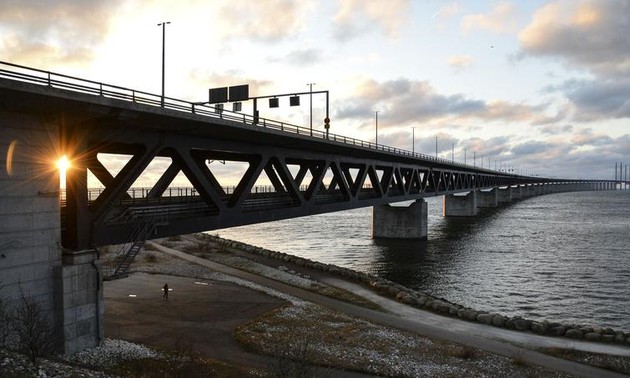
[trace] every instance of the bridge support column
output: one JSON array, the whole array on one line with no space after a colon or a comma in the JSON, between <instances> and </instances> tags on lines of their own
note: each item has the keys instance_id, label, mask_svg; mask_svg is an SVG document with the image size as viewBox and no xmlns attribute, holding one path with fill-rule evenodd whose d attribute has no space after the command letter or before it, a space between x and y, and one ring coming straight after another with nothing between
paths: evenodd
<instances>
[{"instance_id":1,"label":"bridge support column","mask_svg":"<svg viewBox=\"0 0 630 378\"><path fill-rule=\"evenodd\" d=\"M505 187L507 188L498 188L498 203L508 203L512 202L512 192L510 187Z\"/></svg>"},{"instance_id":2,"label":"bridge support column","mask_svg":"<svg viewBox=\"0 0 630 378\"><path fill-rule=\"evenodd\" d=\"M427 240L428 218L427 204L423 199L419 199L407 207L396 207L388 205L373 206L372 233L372 238L376 239L380 238L403 239L418 239Z\"/></svg>"},{"instance_id":3,"label":"bridge support column","mask_svg":"<svg viewBox=\"0 0 630 378\"><path fill-rule=\"evenodd\" d=\"M55 306L57 314L57 327L62 335L62 353L72 354L99 344L104 337L103 317L104 313L101 267L101 262L98 258L98 252L94 250L86 250L82 251L64 251L62 258L64 264L53 269L55 285Z\"/></svg>"},{"instance_id":4,"label":"bridge support column","mask_svg":"<svg viewBox=\"0 0 630 378\"><path fill-rule=\"evenodd\" d=\"M521 192L521 186L517 185L518 186L512 186L508 188L510 192L510 196L512 200L519 199L522 197Z\"/></svg>"},{"instance_id":5,"label":"bridge support column","mask_svg":"<svg viewBox=\"0 0 630 378\"><path fill-rule=\"evenodd\" d=\"M472 191L463 196L449 195L444 195L443 206L443 215L447 217L451 216L456 217L468 217L477 215L478 211L477 198L477 191Z\"/></svg>"},{"instance_id":6,"label":"bridge support column","mask_svg":"<svg viewBox=\"0 0 630 378\"><path fill-rule=\"evenodd\" d=\"M499 192L498 188L494 188L489 191L478 191L477 196L477 208L494 208L498 206L498 192Z\"/></svg>"},{"instance_id":7,"label":"bridge support column","mask_svg":"<svg viewBox=\"0 0 630 378\"><path fill-rule=\"evenodd\" d=\"M59 121L38 115L30 116L13 112L0 104L0 204L0 297L13 307L25 300L37 304L46 320L55 350L61 353L73 353L89 347L97 346L102 339L102 283L95 253L76 253L71 256L62 250L60 202L60 177L54 162L59 156L61 143ZM15 347L9 339L7 347Z\"/></svg>"}]
</instances>

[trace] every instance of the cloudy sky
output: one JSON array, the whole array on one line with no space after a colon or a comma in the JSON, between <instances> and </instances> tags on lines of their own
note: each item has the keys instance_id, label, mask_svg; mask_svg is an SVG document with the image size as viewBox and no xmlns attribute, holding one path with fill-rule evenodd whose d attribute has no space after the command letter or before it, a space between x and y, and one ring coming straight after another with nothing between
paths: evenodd
<instances>
[{"instance_id":1,"label":"cloudy sky","mask_svg":"<svg viewBox=\"0 0 630 378\"><path fill-rule=\"evenodd\" d=\"M312 90L330 90L332 133L374 141L374 110L379 110L379 143L412 150L412 126L415 131L415 150L433 155L437 136L439 156L463 162L465 150L468 162L493 167L514 167L518 172L564 177L613 178L615 162L630 162L630 2L622 0L485 1L411 0L186 0L178 1L138 0L0 0L0 60L156 93L161 91L162 20L171 22L166 29L166 96L197 101L207 101L209 87L250 83L250 96L307 91L307 83L315 83ZM308 100L305 96L299 109L284 103L277 109L261 108L261 116L308 126ZM314 96L314 128L322 129L324 97Z\"/></svg>"}]
</instances>

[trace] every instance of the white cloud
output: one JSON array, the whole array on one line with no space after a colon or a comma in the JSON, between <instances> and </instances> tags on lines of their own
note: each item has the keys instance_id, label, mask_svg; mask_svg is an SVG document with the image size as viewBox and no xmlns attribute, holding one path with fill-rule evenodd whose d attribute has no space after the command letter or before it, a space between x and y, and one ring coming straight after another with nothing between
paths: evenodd
<instances>
[{"instance_id":1,"label":"white cloud","mask_svg":"<svg viewBox=\"0 0 630 378\"><path fill-rule=\"evenodd\" d=\"M630 72L630 39L627 34L630 29L630 3L626 1L610 0L558 0L548 4L536 11L530 24L519 33L519 38L521 46L521 55L530 56L555 57L572 66L586 69L597 75L604 76L627 76Z\"/></svg>"},{"instance_id":2,"label":"white cloud","mask_svg":"<svg viewBox=\"0 0 630 378\"><path fill-rule=\"evenodd\" d=\"M121 1L117 0L106 2L91 0L82 1L62 0L53 2L33 0L18 1L0 4L0 48L3 52L3 59L24 64L35 64L41 67L52 67L65 64L80 64L90 61L93 57L93 50L95 46L103 42L107 34L110 20Z\"/></svg>"},{"instance_id":3,"label":"white cloud","mask_svg":"<svg viewBox=\"0 0 630 378\"><path fill-rule=\"evenodd\" d=\"M468 68L472 66L474 62L474 60L471 56L465 55L458 55L454 56L448 57L447 64L457 71L461 71Z\"/></svg>"},{"instance_id":4,"label":"white cloud","mask_svg":"<svg viewBox=\"0 0 630 378\"><path fill-rule=\"evenodd\" d=\"M316 5L310 0L295 1L289 0L270 0L262 1L240 0L224 0L218 5L218 22L222 25L220 29L225 37L244 37L249 39L270 42L277 41L291 37L301 32L305 24L305 19L310 9Z\"/></svg>"},{"instance_id":5,"label":"white cloud","mask_svg":"<svg viewBox=\"0 0 630 378\"><path fill-rule=\"evenodd\" d=\"M335 38L341 41L347 41L374 30L377 26L383 34L393 38L397 37L401 26L408 22L408 17L410 9L410 0L367 1L361 0L339 0L340 5L337 13L334 18L334 28L333 33Z\"/></svg>"},{"instance_id":6,"label":"white cloud","mask_svg":"<svg viewBox=\"0 0 630 378\"><path fill-rule=\"evenodd\" d=\"M469 32L477 29L490 31L496 33L511 33L518 30L518 14L516 9L510 2L504 1L500 1L491 12L484 14L473 14L464 16L461 23L461 27L464 32Z\"/></svg>"}]
</instances>

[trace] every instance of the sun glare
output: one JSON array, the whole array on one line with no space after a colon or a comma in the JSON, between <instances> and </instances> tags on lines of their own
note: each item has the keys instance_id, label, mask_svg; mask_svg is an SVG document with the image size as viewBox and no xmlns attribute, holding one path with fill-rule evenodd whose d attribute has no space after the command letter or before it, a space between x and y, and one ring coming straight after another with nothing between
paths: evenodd
<instances>
[{"instance_id":1,"label":"sun glare","mask_svg":"<svg viewBox=\"0 0 630 378\"><path fill-rule=\"evenodd\" d=\"M56 164L58 169L59 169L60 173L65 174L66 172L70 167L70 162L67 157L65 155L60 158L59 159Z\"/></svg>"},{"instance_id":2,"label":"sun glare","mask_svg":"<svg viewBox=\"0 0 630 378\"><path fill-rule=\"evenodd\" d=\"M66 180L66 174L67 170L71 167L71 163L65 155L63 156L57 160L56 165L60 175L60 186L61 188L65 188Z\"/></svg>"}]
</instances>

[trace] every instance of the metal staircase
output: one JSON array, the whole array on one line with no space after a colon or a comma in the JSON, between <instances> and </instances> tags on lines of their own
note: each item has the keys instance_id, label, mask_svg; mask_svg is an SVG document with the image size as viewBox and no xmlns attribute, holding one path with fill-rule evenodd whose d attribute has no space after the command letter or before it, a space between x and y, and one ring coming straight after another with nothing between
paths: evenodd
<instances>
[{"instance_id":1,"label":"metal staircase","mask_svg":"<svg viewBox=\"0 0 630 378\"><path fill-rule=\"evenodd\" d=\"M153 234L158 226L166 225L167 223L162 215L154 215L148 218L142 217L136 217L137 225L129 237L130 242L123 245L116 255L104 269L104 279L109 280L118 278L125 276L131 264L140 251L151 234Z\"/></svg>"}]
</instances>

